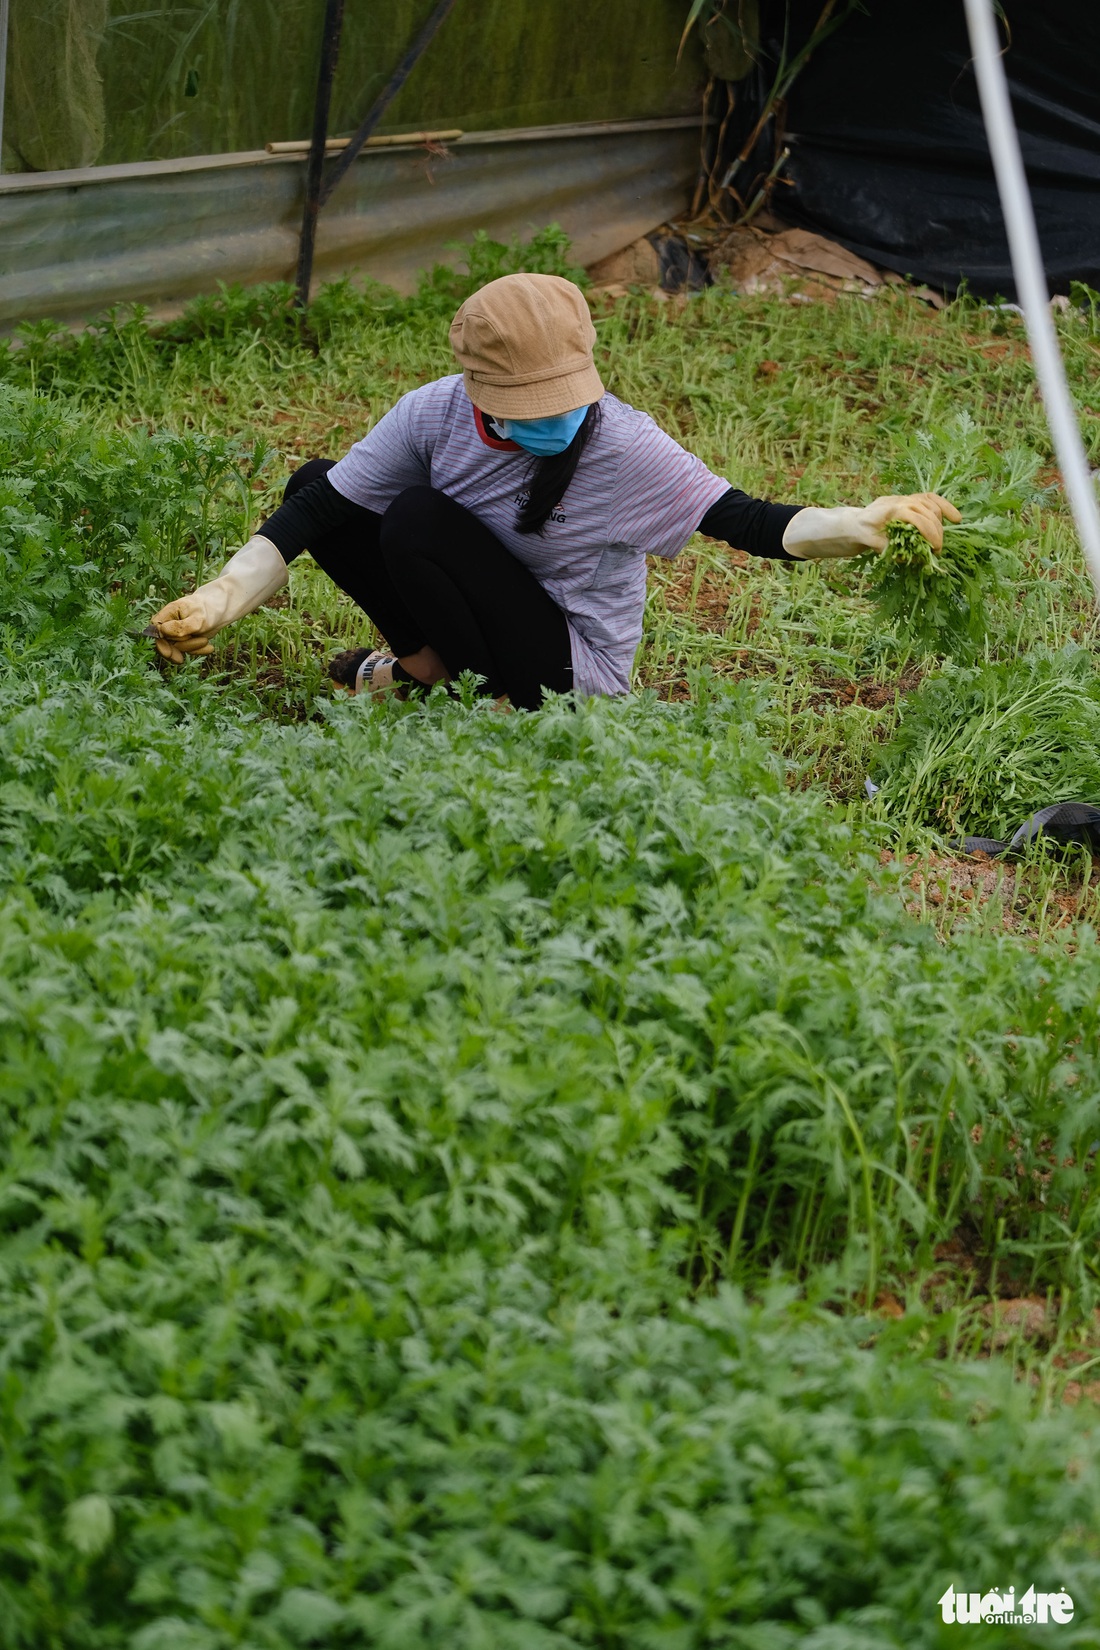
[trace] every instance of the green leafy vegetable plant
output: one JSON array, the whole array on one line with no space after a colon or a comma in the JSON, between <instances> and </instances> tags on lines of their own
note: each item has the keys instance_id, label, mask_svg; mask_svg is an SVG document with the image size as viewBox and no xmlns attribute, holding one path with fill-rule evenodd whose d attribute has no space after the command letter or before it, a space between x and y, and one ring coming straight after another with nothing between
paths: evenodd
<instances>
[{"instance_id":1,"label":"green leafy vegetable plant","mask_svg":"<svg viewBox=\"0 0 1100 1650\"><path fill-rule=\"evenodd\" d=\"M0 625L18 625L24 648L57 643L66 628L77 627L113 592L129 591L134 599L148 603L150 590L167 593L187 580L201 581L209 564L248 536L252 514L252 485L269 461L270 450L263 439L250 443L196 432L148 434L142 431L98 433L65 405L0 382Z\"/></svg>"}]
</instances>

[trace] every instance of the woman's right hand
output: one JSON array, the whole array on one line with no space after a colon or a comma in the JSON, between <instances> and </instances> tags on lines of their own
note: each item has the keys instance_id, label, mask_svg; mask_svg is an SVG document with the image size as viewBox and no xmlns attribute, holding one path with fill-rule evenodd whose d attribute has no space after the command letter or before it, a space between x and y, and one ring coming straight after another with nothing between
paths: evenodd
<instances>
[{"instance_id":1,"label":"woman's right hand","mask_svg":"<svg viewBox=\"0 0 1100 1650\"><path fill-rule=\"evenodd\" d=\"M155 635L157 651L172 662L182 664L188 654L207 654L213 651L209 638L229 623L253 611L285 585L289 577L286 563L276 546L261 535L255 535L230 560L217 578L201 586L192 593L167 604L152 619L150 629Z\"/></svg>"},{"instance_id":2,"label":"woman's right hand","mask_svg":"<svg viewBox=\"0 0 1100 1650\"><path fill-rule=\"evenodd\" d=\"M205 626L206 616L201 589L192 595L179 598L167 604L150 620L150 631L154 633L156 650L163 657L178 665L184 663L187 656L209 654L214 650Z\"/></svg>"}]
</instances>

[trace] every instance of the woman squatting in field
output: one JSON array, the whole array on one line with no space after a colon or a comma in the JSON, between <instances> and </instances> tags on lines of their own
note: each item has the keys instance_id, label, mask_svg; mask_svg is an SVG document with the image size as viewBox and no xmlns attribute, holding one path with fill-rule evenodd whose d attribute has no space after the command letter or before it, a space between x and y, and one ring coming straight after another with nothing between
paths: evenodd
<instances>
[{"instance_id":1,"label":"woman squatting in field","mask_svg":"<svg viewBox=\"0 0 1100 1650\"><path fill-rule=\"evenodd\" d=\"M807 508L757 500L734 488L637 410L604 390L592 354L596 334L582 292L557 276L520 273L493 280L462 304L451 326L450 339L462 371L410 391L341 460L312 459L290 477L282 504L214 580L165 606L152 620L160 653L179 664L187 654L211 652L210 636L271 598L288 580L288 564L304 549L368 616L387 643L387 651L356 650L333 659L329 673L344 687L375 693L450 680L466 670L481 678L484 692L534 710L545 693L626 694L643 623L647 555L674 557L697 529L750 554L787 561L847 557L885 548L888 522L910 522L938 552L942 548L943 519L960 520L954 506L934 493L880 497L866 507Z\"/></svg>"}]
</instances>

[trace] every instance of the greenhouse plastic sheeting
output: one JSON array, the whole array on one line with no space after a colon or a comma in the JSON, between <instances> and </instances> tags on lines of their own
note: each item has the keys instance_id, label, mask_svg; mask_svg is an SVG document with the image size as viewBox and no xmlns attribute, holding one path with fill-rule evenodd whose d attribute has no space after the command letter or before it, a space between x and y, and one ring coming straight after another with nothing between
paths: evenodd
<instances>
[{"instance_id":1,"label":"greenhouse plastic sheeting","mask_svg":"<svg viewBox=\"0 0 1100 1650\"><path fill-rule=\"evenodd\" d=\"M572 238L575 257L587 263L615 250L686 207L698 165L699 125L690 119L470 134L441 154L419 147L363 152L321 216L315 271L320 280L355 269L408 290L418 270L448 256L448 242L468 240L478 228L505 239L558 222ZM121 299L168 307L221 281L246 283L294 276L306 161L260 152L0 179L0 326L38 317L85 317Z\"/></svg>"},{"instance_id":2,"label":"greenhouse plastic sheeting","mask_svg":"<svg viewBox=\"0 0 1100 1650\"><path fill-rule=\"evenodd\" d=\"M310 136L325 0L174 0L172 7L132 5L131 0L11 0L9 91L4 120L3 171L70 168L258 149L271 141ZM698 107L702 67L695 43L677 60L686 0L604 0L600 6L574 6L542 0L459 0L386 115L383 130L501 129L543 124L688 114ZM334 135L354 131L431 11L436 0L374 0L346 6L330 124Z\"/></svg>"},{"instance_id":3,"label":"greenhouse plastic sheeting","mask_svg":"<svg viewBox=\"0 0 1100 1650\"><path fill-rule=\"evenodd\" d=\"M873 262L951 290L964 278L976 292L1014 296L1014 280L978 97L961 0L924 0L918 7L871 0L866 13L856 13L817 51L795 85L788 108L791 188L776 197L781 210ZM1100 286L1100 6L1073 0L1006 0L1007 42L1004 58L1049 281L1054 289L1065 292L1073 279ZM819 11L819 0L795 0L796 39L804 36ZM784 7L771 7L778 26Z\"/></svg>"}]
</instances>

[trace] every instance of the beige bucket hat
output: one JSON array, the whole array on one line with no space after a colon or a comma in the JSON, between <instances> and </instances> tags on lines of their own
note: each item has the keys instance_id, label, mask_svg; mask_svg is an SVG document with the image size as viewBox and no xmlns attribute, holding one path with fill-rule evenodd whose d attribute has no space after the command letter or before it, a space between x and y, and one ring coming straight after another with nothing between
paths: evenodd
<instances>
[{"instance_id":1,"label":"beige bucket hat","mask_svg":"<svg viewBox=\"0 0 1100 1650\"><path fill-rule=\"evenodd\" d=\"M577 285L559 276L519 272L496 279L475 292L459 309L450 328L450 342L463 371L466 391L474 405L493 416L519 419L555 416L598 401L605 392L591 355L596 335L585 299Z\"/></svg>"}]
</instances>

